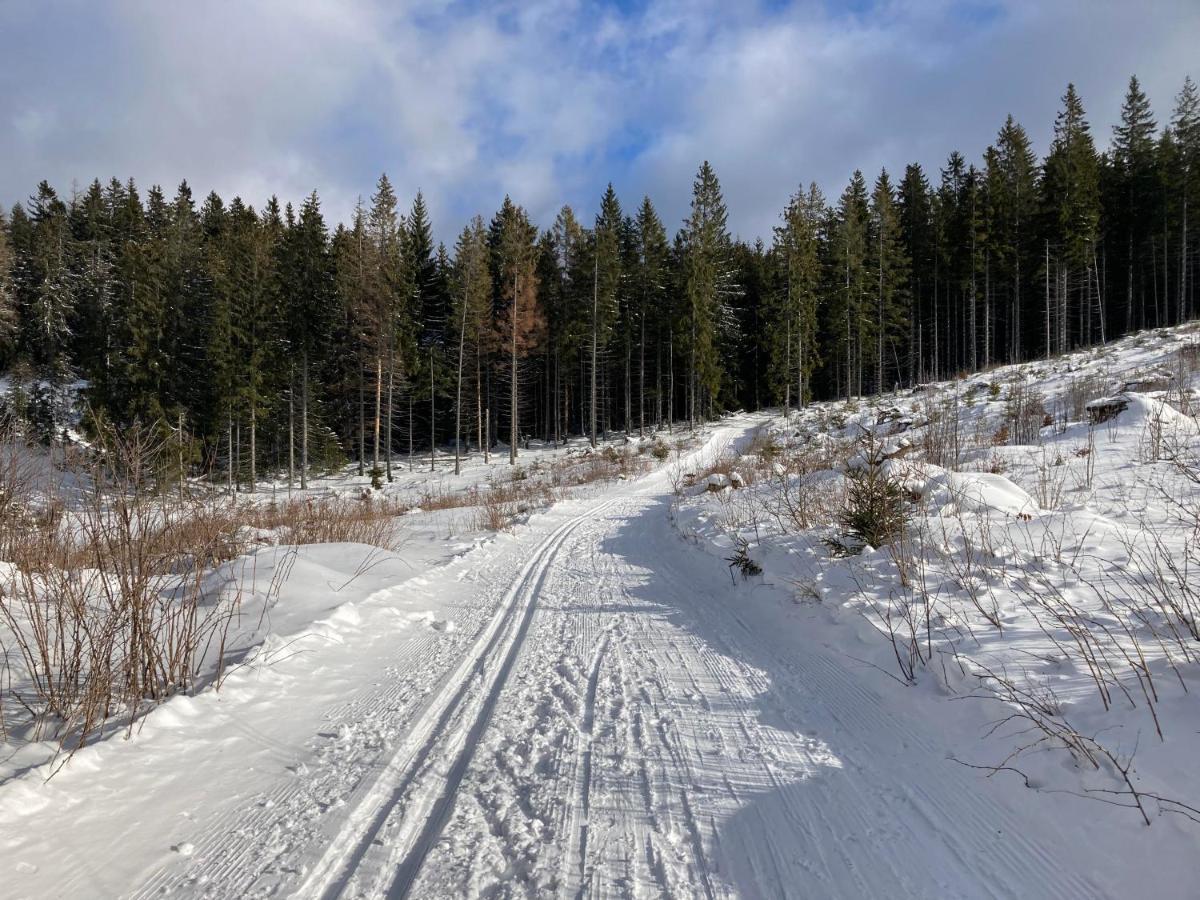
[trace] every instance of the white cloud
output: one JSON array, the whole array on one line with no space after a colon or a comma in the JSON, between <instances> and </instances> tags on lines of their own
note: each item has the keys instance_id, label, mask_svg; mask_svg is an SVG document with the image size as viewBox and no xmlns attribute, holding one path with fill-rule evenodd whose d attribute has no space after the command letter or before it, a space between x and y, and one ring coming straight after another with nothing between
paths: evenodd
<instances>
[{"instance_id":1,"label":"white cloud","mask_svg":"<svg viewBox=\"0 0 1200 900\"><path fill-rule=\"evenodd\" d=\"M474 211L489 216L507 191L547 226L563 201L590 219L605 184L612 179L630 209L648 192L672 227L685 215L693 173L702 159L712 160L725 188L733 228L747 238L768 234L789 192L813 178L835 197L855 167L869 175L920 160L933 175L951 148L975 159L1011 111L1044 147L1065 83L1076 80L1103 145L1131 72L1137 72L1163 120L1194 53L1200 10L1194 0L1162 0L1148 7L1107 0L881 1L851 15L816 0L777 10L761 4L651 0L632 12L576 0L487 3L392 3L385 0L231 0L193 5L130 0L111 5L77 2L0 5L0 121L12 124L0 136L0 201L18 201L43 177L62 187L113 174L171 187L185 176L195 189L261 203L270 192L295 201L317 187L332 218L346 218L358 196L370 197L378 172L386 170L404 199L424 189L439 235L449 240Z\"/></svg>"}]
</instances>

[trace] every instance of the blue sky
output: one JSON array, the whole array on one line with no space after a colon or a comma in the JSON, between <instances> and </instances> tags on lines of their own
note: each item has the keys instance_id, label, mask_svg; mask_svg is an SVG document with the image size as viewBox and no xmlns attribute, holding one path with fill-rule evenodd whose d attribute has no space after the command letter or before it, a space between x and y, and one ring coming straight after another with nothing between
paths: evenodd
<instances>
[{"instance_id":1,"label":"blue sky","mask_svg":"<svg viewBox=\"0 0 1200 900\"><path fill-rule=\"evenodd\" d=\"M1160 0L1146 4L1109 0L742 0L533 0L491 3L480 0L212 0L208 2L0 0L0 203L22 200L43 177L64 192L95 177L115 175L172 188L185 176L196 191L240 196L258 206L270 193L295 201L316 187L332 220L343 219L386 170L406 205L419 187L430 204L438 236L449 241L472 213L490 216L507 192L545 226L564 202L589 219L609 179L629 208L648 192L672 229L686 212L692 177L701 160L711 159L725 188L732 230L748 239L768 236L789 193L813 179L833 198L856 167L871 176L918 160L933 173L953 148L976 160L1010 111L1028 129L1042 152L1067 81L1077 82L1101 146L1106 144L1130 73L1138 73L1162 122L1200 44L1200 1Z\"/></svg>"}]
</instances>

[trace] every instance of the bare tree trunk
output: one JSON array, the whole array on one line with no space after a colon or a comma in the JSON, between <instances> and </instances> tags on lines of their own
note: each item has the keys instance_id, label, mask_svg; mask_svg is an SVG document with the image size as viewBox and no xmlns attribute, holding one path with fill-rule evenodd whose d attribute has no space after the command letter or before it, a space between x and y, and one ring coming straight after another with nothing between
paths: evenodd
<instances>
[{"instance_id":1,"label":"bare tree trunk","mask_svg":"<svg viewBox=\"0 0 1200 900\"><path fill-rule=\"evenodd\" d=\"M294 399L295 379L295 367L293 363L289 380L288 403L289 454L288 463L288 486L290 495L294 482L295 476L295 404Z\"/></svg>"},{"instance_id":2,"label":"bare tree trunk","mask_svg":"<svg viewBox=\"0 0 1200 900\"><path fill-rule=\"evenodd\" d=\"M624 384L625 392L625 412L624 431L627 435L630 433L632 421L631 388L631 347L628 329L626 327L625 354L625 380Z\"/></svg>"},{"instance_id":3,"label":"bare tree trunk","mask_svg":"<svg viewBox=\"0 0 1200 900\"><path fill-rule=\"evenodd\" d=\"M1187 317L1186 300L1188 241L1188 196L1186 174L1187 170L1185 166L1185 186L1183 192L1180 261L1179 290L1178 299L1178 322L1183 323Z\"/></svg>"},{"instance_id":4,"label":"bare tree trunk","mask_svg":"<svg viewBox=\"0 0 1200 900\"><path fill-rule=\"evenodd\" d=\"M227 487L228 491L231 496L236 493L236 489L234 467L235 463L234 448L234 425L232 413L232 407L230 407L228 414L227 445Z\"/></svg>"},{"instance_id":5,"label":"bare tree trunk","mask_svg":"<svg viewBox=\"0 0 1200 900\"><path fill-rule=\"evenodd\" d=\"M791 405L790 399L791 343L791 326L792 322L791 309L791 281L789 272L787 290L787 312L785 316L785 327L786 331L785 342L785 385L784 412L785 418Z\"/></svg>"},{"instance_id":6,"label":"bare tree trunk","mask_svg":"<svg viewBox=\"0 0 1200 900\"><path fill-rule=\"evenodd\" d=\"M673 432L674 400L674 367L673 344L673 325L669 327L668 344L668 393L667 416L667 426L669 434Z\"/></svg>"},{"instance_id":7,"label":"bare tree trunk","mask_svg":"<svg viewBox=\"0 0 1200 900\"><path fill-rule=\"evenodd\" d=\"M597 380L596 376L598 355L598 247L594 262L593 305L592 363L591 374L590 445L594 448L597 444L596 440L597 428Z\"/></svg>"},{"instance_id":8,"label":"bare tree trunk","mask_svg":"<svg viewBox=\"0 0 1200 900\"><path fill-rule=\"evenodd\" d=\"M985 279L984 302L984 335L983 358L983 368L986 369L991 365L992 343L991 321L992 317L991 299L990 264L990 248L985 254Z\"/></svg>"},{"instance_id":9,"label":"bare tree trunk","mask_svg":"<svg viewBox=\"0 0 1200 900\"><path fill-rule=\"evenodd\" d=\"M435 395L434 372L434 349L431 343L429 350L430 350L430 397L431 411L430 434L431 460L430 470L435 472L436 438L436 410Z\"/></svg>"},{"instance_id":10,"label":"bare tree trunk","mask_svg":"<svg viewBox=\"0 0 1200 900\"><path fill-rule=\"evenodd\" d=\"M381 427L382 395L382 375L383 369L381 356L377 354L375 370L375 396L373 426L373 462L371 475L373 481L377 480L380 474Z\"/></svg>"},{"instance_id":11,"label":"bare tree trunk","mask_svg":"<svg viewBox=\"0 0 1200 900\"><path fill-rule=\"evenodd\" d=\"M394 347L390 346L389 351L386 403L386 433L385 458L386 478L389 483L393 481L392 464L392 457L394 445L393 417L394 413L394 390L395 354Z\"/></svg>"},{"instance_id":12,"label":"bare tree trunk","mask_svg":"<svg viewBox=\"0 0 1200 900\"><path fill-rule=\"evenodd\" d=\"M256 406L256 398L252 395L250 403L250 424L249 447L249 493L253 494L256 490L256 415L257 411Z\"/></svg>"},{"instance_id":13,"label":"bare tree trunk","mask_svg":"<svg viewBox=\"0 0 1200 900\"><path fill-rule=\"evenodd\" d=\"M308 419L309 394L308 389L308 363L307 350L302 355L302 385L301 408L301 448L300 485L302 490L307 489L307 475L309 464L308 441L309 434Z\"/></svg>"},{"instance_id":14,"label":"bare tree trunk","mask_svg":"<svg viewBox=\"0 0 1200 900\"><path fill-rule=\"evenodd\" d=\"M235 421L234 457L235 458L234 475L235 493L240 492L240 483L241 465L240 454L241 450L240 427L241 423L240 418Z\"/></svg>"},{"instance_id":15,"label":"bare tree trunk","mask_svg":"<svg viewBox=\"0 0 1200 900\"><path fill-rule=\"evenodd\" d=\"M461 474L461 467L462 419L461 415L463 368L465 345L466 314L468 302L465 296L463 302L463 310L460 327L460 341L457 378L455 410L455 475Z\"/></svg>"},{"instance_id":16,"label":"bare tree trunk","mask_svg":"<svg viewBox=\"0 0 1200 900\"><path fill-rule=\"evenodd\" d=\"M363 360L359 360L359 399L358 456L358 474L361 478L365 474L366 446L366 391Z\"/></svg>"},{"instance_id":17,"label":"bare tree trunk","mask_svg":"<svg viewBox=\"0 0 1200 900\"><path fill-rule=\"evenodd\" d=\"M881 221L878 238L879 251L878 295L876 350L876 394L882 394L884 390L883 346L884 342L884 287L883 244L882 239L883 229Z\"/></svg>"},{"instance_id":18,"label":"bare tree trunk","mask_svg":"<svg viewBox=\"0 0 1200 900\"><path fill-rule=\"evenodd\" d=\"M511 387L510 434L510 446L509 459L510 465L514 465L517 458L517 443L519 435L518 416L518 395L517 343L519 282L517 275L514 271L511 341Z\"/></svg>"},{"instance_id":19,"label":"bare tree trunk","mask_svg":"<svg viewBox=\"0 0 1200 900\"><path fill-rule=\"evenodd\" d=\"M804 383L805 367L805 354L804 331L802 324L798 323L797 334L797 340L798 344L797 349L798 358L797 375L797 409L803 409L805 405Z\"/></svg>"},{"instance_id":20,"label":"bare tree trunk","mask_svg":"<svg viewBox=\"0 0 1200 900\"><path fill-rule=\"evenodd\" d=\"M644 437L645 433L645 314L643 309L640 318L639 365L639 437Z\"/></svg>"},{"instance_id":21,"label":"bare tree trunk","mask_svg":"<svg viewBox=\"0 0 1200 900\"><path fill-rule=\"evenodd\" d=\"M1052 354L1051 311L1049 243L1047 239L1045 242L1044 274L1045 288L1045 322L1046 356L1048 359Z\"/></svg>"}]
</instances>

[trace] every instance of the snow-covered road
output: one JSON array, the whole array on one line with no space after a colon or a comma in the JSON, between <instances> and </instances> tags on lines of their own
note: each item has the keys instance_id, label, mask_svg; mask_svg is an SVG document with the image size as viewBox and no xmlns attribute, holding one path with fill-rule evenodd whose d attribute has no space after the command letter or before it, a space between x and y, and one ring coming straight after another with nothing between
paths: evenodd
<instances>
[{"instance_id":1,"label":"snow-covered road","mask_svg":"<svg viewBox=\"0 0 1200 900\"><path fill-rule=\"evenodd\" d=\"M92 758L85 753L50 783L60 802L41 804L28 788L28 819L72 848L65 863L37 840L15 841L20 890L32 896L151 896L450 897L478 896L871 897L1103 897L1080 863L1078 840L1060 857L1064 836L1021 799L949 760L936 723L899 711L880 694L883 676L797 629L778 627L789 603L782 591L733 585L723 562L690 546L671 526L669 478L662 472L590 500L561 504L522 532L399 586L380 585L365 601L336 610L319 626L320 646L288 655L266 671L234 672L221 692L173 702L150 716L143 734ZM398 613L424 598L440 598L425 618Z\"/></svg>"}]
</instances>

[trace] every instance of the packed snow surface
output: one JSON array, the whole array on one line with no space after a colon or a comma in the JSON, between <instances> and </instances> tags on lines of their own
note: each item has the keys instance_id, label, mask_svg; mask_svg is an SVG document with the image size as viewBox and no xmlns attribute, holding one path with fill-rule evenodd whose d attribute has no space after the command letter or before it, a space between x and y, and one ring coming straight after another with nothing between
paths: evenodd
<instances>
[{"instance_id":1,"label":"packed snow surface","mask_svg":"<svg viewBox=\"0 0 1200 900\"><path fill-rule=\"evenodd\" d=\"M46 764L8 764L0 791L0 893L7 897L761 897L1195 897L1200 831L1182 817L1161 816L1148 828L1128 812L1080 796L1070 756L1048 753L1037 784L961 764L1001 760L1007 748L986 737L998 709L943 675L909 684L886 673L891 650L868 618L871 571L886 555L869 547L854 563L831 559L812 535L772 533L768 521L738 516L736 504L754 493L753 469L781 482L793 477L781 464L743 457L734 477L698 478L720 451L737 457L766 431L799 426L745 414L715 425L697 450L652 474L554 505L490 540L455 540L452 553L390 553L350 544L300 547L266 625L254 629L243 661L216 687L173 699L146 715L128 739L119 732L81 749L50 780ZM1100 543L1119 512L1103 492L1047 511L1021 474L1035 448L1003 448L1013 458L1005 474L951 469L902 456L893 442L884 463L936 521L1016 523L1030 535L1053 531ZM1200 724L1191 696L1177 690L1163 701L1173 742L1145 751L1151 775L1188 796ZM1162 403L1135 400L1125 424L1093 442L1117 481L1148 416L1163 419ZM726 558L740 540L766 568L761 578L734 578ZM265 579L288 553L265 536L252 558ZM974 652L995 662L1011 645L982 634ZM1006 606L998 612L1018 635L1028 625ZM1182 666L1182 682L1197 688L1194 667ZM1195 420L1167 414L1185 434ZM1053 439L1074 447L1079 430ZM1000 554L1020 550L996 540Z\"/></svg>"}]
</instances>

